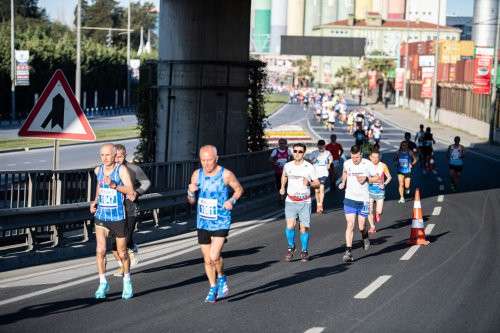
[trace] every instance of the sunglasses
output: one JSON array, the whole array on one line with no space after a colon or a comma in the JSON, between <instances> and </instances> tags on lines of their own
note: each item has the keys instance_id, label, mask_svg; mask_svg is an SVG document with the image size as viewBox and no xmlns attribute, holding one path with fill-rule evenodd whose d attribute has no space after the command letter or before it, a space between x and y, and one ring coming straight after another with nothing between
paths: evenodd
<instances>
[{"instance_id":1,"label":"sunglasses","mask_svg":"<svg viewBox=\"0 0 500 333\"><path fill-rule=\"evenodd\" d=\"M293 150L293 153L303 154L304 152L305 151L299 150Z\"/></svg>"}]
</instances>

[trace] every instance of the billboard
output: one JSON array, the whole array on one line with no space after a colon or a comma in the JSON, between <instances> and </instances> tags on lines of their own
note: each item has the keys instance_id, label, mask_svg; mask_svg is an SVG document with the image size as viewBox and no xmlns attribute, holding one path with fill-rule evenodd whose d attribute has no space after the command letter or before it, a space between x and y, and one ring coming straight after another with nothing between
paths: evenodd
<instances>
[{"instance_id":1,"label":"billboard","mask_svg":"<svg viewBox=\"0 0 500 333\"><path fill-rule=\"evenodd\" d=\"M281 54L286 55L299 55L322 56L361 57L365 55L365 50L366 38L346 38L332 37L288 36L281 36Z\"/></svg>"},{"instance_id":2,"label":"billboard","mask_svg":"<svg viewBox=\"0 0 500 333\"><path fill-rule=\"evenodd\" d=\"M431 99L433 94L433 85L434 71L434 67L423 67L422 70L422 83L421 94L421 98L426 98Z\"/></svg>"},{"instance_id":3,"label":"billboard","mask_svg":"<svg viewBox=\"0 0 500 333\"><path fill-rule=\"evenodd\" d=\"M474 65L473 94L490 94L490 84L493 59L494 52L493 48L476 48L474 63Z\"/></svg>"}]
</instances>

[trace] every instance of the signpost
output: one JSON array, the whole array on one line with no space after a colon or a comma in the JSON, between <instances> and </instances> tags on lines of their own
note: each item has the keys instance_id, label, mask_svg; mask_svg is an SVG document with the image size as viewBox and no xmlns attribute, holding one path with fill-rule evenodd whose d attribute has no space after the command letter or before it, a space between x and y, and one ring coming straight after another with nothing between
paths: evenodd
<instances>
[{"instance_id":1,"label":"signpost","mask_svg":"<svg viewBox=\"0 0 500 333\"><path fill-rule=\"evenodd\" d=\"M404 79L405 72L405 68L397 68L396 71L395 86L395 90L399 92L399 91L403 91L404 87L404 83L405 77Z\"/></svg>"},{"instance_id":2,"label":"signpost","mask_svg":"<svg viewBox=\"0 0 500 333\"><path fill-rule=\"evenodd\" d=\"M433 85L434 71L434 67L423 67L422 70L422 79L421 98L432 99L433 97Z\"/></svg>"},{"instance_id":3,"label":"signpost","mask_svg":"<svg viewBox=\"0 0 500 333\"><path fill-rule=\"evenodd\" d=\"M18 136L47 139L54 139L54 147L53 170L56 171L59 167L59 140L95 141L96 137L87 119L73 93L62 71L57 69L56 71L43 91L30 113L18 132ZM54 172L53 192L52 204L57 204L57 182Z\"/></svg>"},{"instance_id":4,"label":"signpost","mask_svg":"<svg viewBox=\"0 0 500 333\"><path fill-rule=\"evenodd\" d=\"M28 65L29 57L29 50L15 50L16 70L15 86L30 86L29 79L29 63Z\"/></svg>"},{"instance_id":5,"label":"signpost","mask_svg":"<svg viewBox=\"0 0 500 333\"><path fill-rule=\"evenodd\" d=\"M491 74L493 62L494 48L480 48L476 48L474 63L473 94L490 94L491 88Z\"/></svg>"}]
</instances>

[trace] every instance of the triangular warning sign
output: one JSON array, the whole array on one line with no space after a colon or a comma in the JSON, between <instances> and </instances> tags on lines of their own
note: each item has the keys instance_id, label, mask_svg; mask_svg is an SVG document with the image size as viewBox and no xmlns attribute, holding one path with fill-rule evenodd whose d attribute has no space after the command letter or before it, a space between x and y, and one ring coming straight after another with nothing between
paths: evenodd
<instances>
[{"instance_id":1,"label":"triangular warning sign","mask_svg":"<svg viewBox=\"0 0 500 333\"><path fill-rule=\"evenodd\" d=\"M26 137L46 138L68 140L91 141L95 141L96 137L87 119L73 93L62 71L57 69L26 119L18 133L19 136Z\"/></svg>"}]
</instances>

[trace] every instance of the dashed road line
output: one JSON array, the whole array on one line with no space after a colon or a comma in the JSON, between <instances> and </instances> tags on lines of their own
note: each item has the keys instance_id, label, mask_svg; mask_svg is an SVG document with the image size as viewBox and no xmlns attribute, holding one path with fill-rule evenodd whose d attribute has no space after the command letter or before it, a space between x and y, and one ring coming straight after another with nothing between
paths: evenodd
<instances>
[{"instance_id":1,"label":"dashed road line","mask_svg":"<svg viewBox=\"0 0 500 333\"><path fill-rule=\"evenodd\" d=\"M412 259L411 258L416 252L420 247L420 245L412 245L409 250L399 259L405 261Z\"/></svg>"},{"instance_id":2,"label":"dashed road line","mask_svg":"<svg viewBox=\"0 0 500 333\"><path fill-rule=\"evenodd\" d=\"M444 200L444 195L438 195L437 200L437 202L443 202Z\"/></svg>"},{"instance_id":3,"label":"dashed road line","mask_svg":"<svg viewBox=\"0 0 500 333\"><path fill-rule=\"evenodd\" d=\"M439 206L435 207L434 208L432 214L434 216L439 216L441 212L441 209L443 209Z\"/></svg>"},{"instance_id":4,"label":"dashed road line","mask_svg":"<svg viewBox=\"0 0 500 333\"><path fill-rule=\"evenodd\" d=\"M150 230L141 230L143 231L138 231L139 234L145 234L153 232Z\"/></svg>"},{"instance_id":5,"label":"dashed road line","mask_svg":"<svg viewBox=\"0 0 500 333\"><path fill-rule=\"evenodd\" d=\"M430 235L432 231L435 226L435 224L428 224L425 229L424 231L426 235Z\"/></svg>"},{"instance_id":6,"label":"dashed road line","mask_svg":"<svg viewBox=\"0 0 500 333\"><path fill-rule=\"evenodd\" d=\"M369 297L369 296L379 288L393 276L390 275L383 275L379 277L365 288L359 292L359 293L354 296L355 299L365 299Z\"/></svg>"},{"instance_id":7,"label":"dashed road line","mask_svg":"<svg viewBox=\"0 0 500 333\"><path fill-rule=\"evenodd\" d=\"M314 327L312 328L311 328L305 331L304 333L322 333L325 329L325 327Z\"/></svg>"},{"instance_id":8,"label":"dashed road line","mask_svg":"<svg viewBox=\"0 0 500 333\"><path fill-rule=\"evenodd\" d=\"M10 163L12 164L7 164L7 166L11 167L12 166L16 166L16 164L14 163Z\"/></svg>"}]
</instances>

